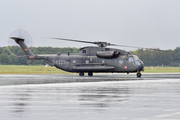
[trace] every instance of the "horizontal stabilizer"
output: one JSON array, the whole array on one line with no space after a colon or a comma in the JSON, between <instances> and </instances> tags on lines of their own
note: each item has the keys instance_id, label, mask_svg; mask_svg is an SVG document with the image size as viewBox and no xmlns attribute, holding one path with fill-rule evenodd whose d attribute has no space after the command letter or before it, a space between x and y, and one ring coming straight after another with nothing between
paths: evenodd
<instances>
[{"instance_id":1,"label":"horizontal stabilizer","mask_svg":"<svg viewBox=\"0 0 180 120\"><path fill-rule=\"evenodd\" d=\"M9 37L17 42L16 43L20 42L18 41L23 41L24 43L24 39L17 37Z\"/></svg>"}]
</instances>

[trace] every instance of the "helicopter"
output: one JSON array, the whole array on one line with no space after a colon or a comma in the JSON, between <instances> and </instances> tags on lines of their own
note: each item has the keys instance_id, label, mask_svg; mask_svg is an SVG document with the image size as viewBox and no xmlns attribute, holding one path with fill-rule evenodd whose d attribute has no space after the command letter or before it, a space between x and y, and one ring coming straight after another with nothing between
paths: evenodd
<instances>
[{"instance_id":1,"label":"helicopter","mask_svg":"<svg viewBox=\"0 0 180 120\"><path fill-rule=\"evenodd\" d=\"M28 59L33 61L36 60L43 60L48 64L51 66L55 66L57 68L68 72L72 72L79 73L79 76L84 76L84 73L87 72L89 76L93 76L93 73L99 73L97 72L108 73L128 73L126 74L132 73L136 73L137 77L141 77L141 71L144 71L144 65L143 61L139 59L136 55L133 55L128 52L124 50L112 48L108 48L107 46L117 46L128 47L139 48L141 47L138 47L121 45L113 44L105 42L95 42L78 40L62 38L46 37L43 38L61 40L75 42L87 43L92 44L96 44L97 46L98 47L93 46L89 46L81 48L78 53L69 53L65 54L57 53L57 55L37 55L33 54L31 50L29 49L25 43L25 39L18 37L10 37L10 39L12 39L21 47L25 54ZM140 48L142 49L151 49L153 48ZM159 49L154 49L157 50Z\"/></svg>"}]
</instances>

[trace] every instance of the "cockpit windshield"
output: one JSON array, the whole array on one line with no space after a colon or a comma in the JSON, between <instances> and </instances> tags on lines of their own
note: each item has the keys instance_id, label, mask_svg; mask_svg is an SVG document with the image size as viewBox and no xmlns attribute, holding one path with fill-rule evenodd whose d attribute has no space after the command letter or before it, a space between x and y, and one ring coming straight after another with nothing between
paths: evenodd
<instances>
[{"instance_id":1,"label":"cockpit windshield","mask_svg":"<svg viewBox=\"0 0 180 120\"><path fill-rule=\"evenodd\" d=\"M140 60L136 55L133 55L129 56L129 57L128 61L131 62L139 61Z\"/></svg>"},{"instance_id":2,"label":"cockpit windshield","mask_svg":"<svg viewBox=\"0 0 180 120\"><path fill-rule=\"evenodd\" d=\"M129 57L129 62L134 62L133 57Z\"/></svg>"},{"instance_id":3,"label":"cockpit windshield","mask_svg":"<svg viewBox=\"0 0 180 120\"><path fill-rule=\"evenodd\" d=\"M140 59L138 57L134 55L133 58L135 61Z\"/></svg>"}]
</instances>

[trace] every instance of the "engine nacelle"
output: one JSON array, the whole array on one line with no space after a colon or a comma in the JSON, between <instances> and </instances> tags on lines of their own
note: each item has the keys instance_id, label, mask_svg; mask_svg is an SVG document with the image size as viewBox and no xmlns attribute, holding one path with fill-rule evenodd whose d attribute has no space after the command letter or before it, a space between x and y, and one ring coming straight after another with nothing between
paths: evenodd
<instances>
[{"instance_id":1,"label":"engine nacelle","mask_svg":"<svg viewBox=\"0 0 180 120\"><path fill-rule=\"evenodd\" d=\"M113 58L117 58L120 54L120 52L114 51L97 51L96 54L97 57L104 58L110 58L108 59Z\"/></svg>"}]
</instances>

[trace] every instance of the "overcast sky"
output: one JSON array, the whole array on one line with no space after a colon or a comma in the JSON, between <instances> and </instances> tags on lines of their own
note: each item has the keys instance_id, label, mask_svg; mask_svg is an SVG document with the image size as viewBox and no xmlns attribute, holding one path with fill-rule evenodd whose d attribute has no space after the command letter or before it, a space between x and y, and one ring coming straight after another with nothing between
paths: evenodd
<instances>
[{"instance_id":1,"label":"overcast sky","mask_svg":"<svg viewBox=\"0 0 180 120\"><path fill-rule=\"evenodd\" d=\"M6 38L9 32L14 28L20 26L24 27L30 30L34 36L45 36L67 38L84 40L95 41L103 41L110 42L116 44L129 45L133 46L146 47L158 47L161 49L174 49L180 45L180 0L0 0L0 46L6 46ZM35 37L35 46L67 47L75 47L92 46L89 44L79 43L60 41ZM132 50L129 48L121 48L127 50Z\"/></svg>"}]
</instances>

